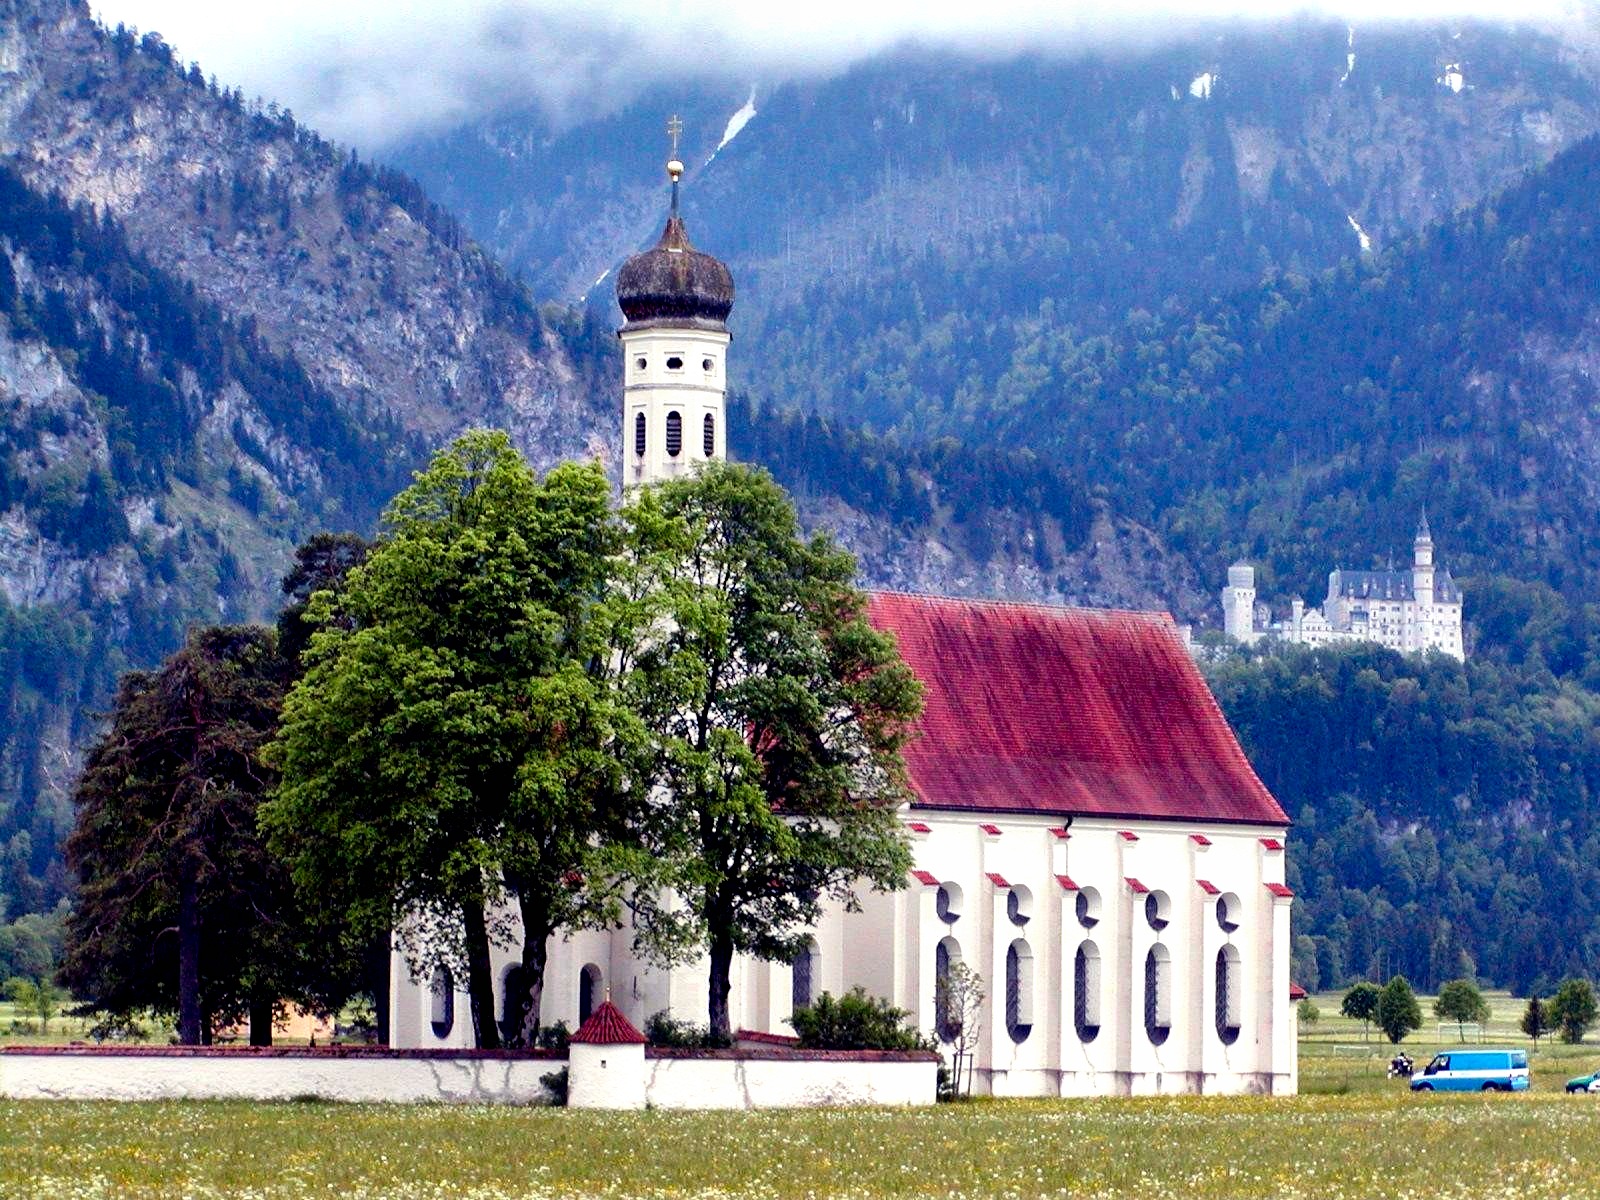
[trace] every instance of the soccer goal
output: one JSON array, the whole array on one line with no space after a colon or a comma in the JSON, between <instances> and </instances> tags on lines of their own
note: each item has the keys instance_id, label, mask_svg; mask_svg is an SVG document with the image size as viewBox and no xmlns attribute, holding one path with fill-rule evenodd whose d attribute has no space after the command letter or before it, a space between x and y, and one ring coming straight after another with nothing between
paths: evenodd
<instances>
[{"instance_id":1,"label":"soccer goal","mask_svg":"<svg viewBox=\"0 0 1600 1200\"><path fill-rule=\"evenodd\" d=\"M1441 1044L1451 1040L1482 1043L1484 1039L1484 1029L1481 1024L1473 1022L1460 1023L1454 1022L1439 1022L1437 1026L1437 1039Z\"/></svg>"}]
</instances>

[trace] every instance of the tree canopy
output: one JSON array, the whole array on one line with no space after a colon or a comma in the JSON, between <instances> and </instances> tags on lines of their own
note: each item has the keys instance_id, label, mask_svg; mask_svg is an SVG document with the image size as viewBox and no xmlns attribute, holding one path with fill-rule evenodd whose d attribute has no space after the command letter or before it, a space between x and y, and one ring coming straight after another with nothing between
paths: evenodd
<instances>
[{"instance_id":1,"label":"tree canopy","mask_svg":"<svg viewBox=\"0 0 1600 1200\"><path fill-rule=\"evenodd\" d=\"M713 463L691 478L669 481L638 496L633 521L668 519L677 539L651 566L665 606L663 634L641 651L635 698L652 742L655 786L669 801L655 810L646 835L659 863L671 905L645 904L647 942L665 952L705 941L710 959L708 1014L713 1036L728 1034L729 967L735 952L767 959L792 960L827 897L854 905L858 886L901 888L911 861L894 813L909 796L899 749L920 709L920 685L900 659L892 638L874 630L866 620L864 594L854 585L855 560L823 536L804 539L789 499L763 470Z\"/></svg>"}]
</instances>

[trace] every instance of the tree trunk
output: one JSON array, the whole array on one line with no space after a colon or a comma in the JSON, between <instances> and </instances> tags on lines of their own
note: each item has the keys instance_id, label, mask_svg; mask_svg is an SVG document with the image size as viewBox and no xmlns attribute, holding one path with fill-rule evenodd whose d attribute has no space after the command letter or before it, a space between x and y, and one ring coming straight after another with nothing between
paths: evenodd
<instances>
[{"instance_id":1,"label":"tree trunk","mask_svg":"<svg viewBox=\"0 0 1600 1200\"><path fill-rule=\"evenodd\" d=\"M518 1041L525 1048L536 1048L542 1018L542 996L547 959L548 940L551 933L546 906L530 904L525 901L520 904L524 937L521 961L526 992Z\"/></svg>"},{"instance_id":2,"label":"tree trunk","mask_svg":"<svg viewBox=\"0 0 1600 1200\"><path fill-rule=\"evenodd\" d=\"M249 1023L250 1027L249 1042L251 1046L272 1046L275 1000L272 996L251 996L249 1010Z\"/></svg>"},{"instance_id":3,"label":"tree trunk","mask_svg":"<svg viewBox=\"0 0 1600 1200\"><path fill-rule=\"evenodd\" d=\"M374 939L367 955L367 972L373 1000L376 1043L386 1047L390 1042L391 952L390 935L386 932Z\"/></svg>"},{"instance_id":4,"label":"tree trunk","mask_svg":"<svg viewBox=\"0 0 1600 1200\"><path fill-rule=\"evenodd\" d=\"M481 903L469 902L463 908L468 966L468 988L476 1045L479 1049L499 1049L501 1044L495 1017L491 957L486 920Z\"/></svg>"},{"instance_id":5,"label":"tree trunk","mask_svg":"<svg viewBox=\"0 0 1600 1200\"><path fill-rule=\"evenodd\" d=\"M729 1004L733 950L732 938L725 934L713 932L709 949L708 1004L709 1033L713 1039L731 1040Z\"/></svg>"},{"instance_id":6,"label":"tree trunk","mask_svg":"<svg viewBox=\"0 0 1600 1200\"><path fill-rule=\"evenodd\" d=\"M198 889L199 860L191 853L185 855L180 865L178 931L178 1041L185 1045L201 1045L203 1040L204 1026L202 1015L200 989L200 919Z\"/></svg>"}]
</instances>

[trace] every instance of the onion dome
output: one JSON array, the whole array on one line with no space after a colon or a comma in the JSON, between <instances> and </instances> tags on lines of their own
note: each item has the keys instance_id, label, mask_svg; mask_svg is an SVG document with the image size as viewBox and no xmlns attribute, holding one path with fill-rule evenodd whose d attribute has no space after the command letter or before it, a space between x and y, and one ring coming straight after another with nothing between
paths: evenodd
<instances>
[{"instance_id":1,"label":"onion dome","mask_svg":"<svg viewBox=\"0 0 1600 1200\"><path fill-rule=\"evenodd\" d=\"M683 164L674 157L667 165L672 182L672 210L660 240L652 249L628 258L619 270L616 287L617 299L628 328L656 325L687 326L725 332L734 297L733 279L727 267L715 257L693 249L678 209L678 193Z\"/></svg>"}]
</instances>

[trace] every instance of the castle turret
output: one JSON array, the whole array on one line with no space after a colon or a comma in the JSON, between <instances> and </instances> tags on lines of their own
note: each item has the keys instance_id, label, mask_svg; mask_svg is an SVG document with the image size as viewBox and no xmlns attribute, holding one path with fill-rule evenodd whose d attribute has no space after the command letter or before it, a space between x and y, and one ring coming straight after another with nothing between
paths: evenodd
<instances>
[{"instance_id":1,"label":"castle turret","mask_svg":"<svg viewBox=\"0 0 1600 1200\"><path fill-rule=\"evenodd\" d=\"M664 231L655 247L628 259L618 273L616 295L626 323L618 330L624 353L622 478L626 486L655 482L689 472L698 463L726 458L725 403L727 350L731 340L726 322L733 304L733 280L726 266L714 257L693 249L679 211L679 184L685 167L678 158L676 140L682 125L675 118L668 127L673 139L673 154L666 167L671 183L671 209Z\"/></svg>"},{"instance_id":2,"label":"castle turret","mask_svg":"<svg viewBox=\"0 0 1600 1200\"><path fill-rule=\"evenodd\" d=\"M1228 569L1228 583L1221 595L1224 618L1224 629L1227 635L1237 641L1248 644L1255 641L1254 618L1256 593L1253 567L1243 562L1237 562Z\"/></svg>"},{"instance_id":3,"label":"castle turret","mask_svg":"<svg viewBox=\"0 0 1600 1200\"><path fill-rule=\"evenodd\" d=\"M1434 549L1425 509L1421 516L1414 542L1413 595L1416 602L1421 607L1421 614L1426 620L1427 608L1433 606L1435 595Z\"/></svg>"}]
</instances>

